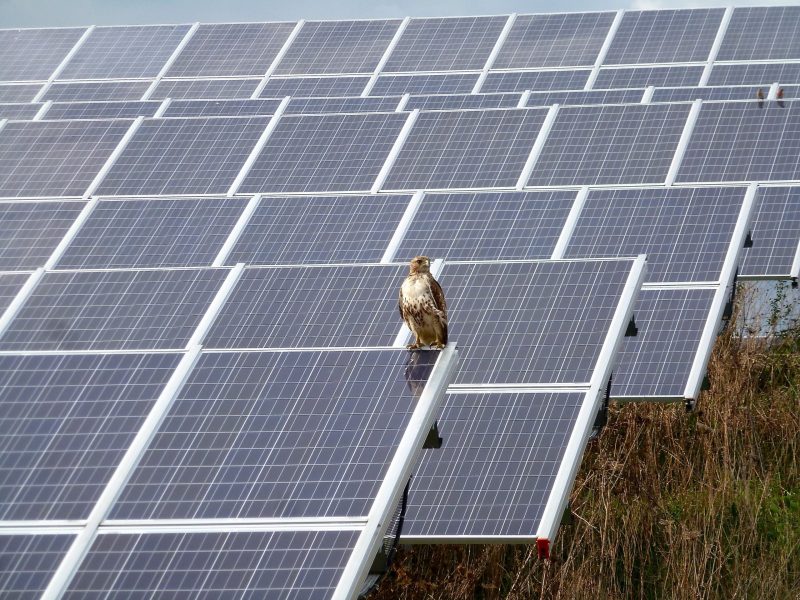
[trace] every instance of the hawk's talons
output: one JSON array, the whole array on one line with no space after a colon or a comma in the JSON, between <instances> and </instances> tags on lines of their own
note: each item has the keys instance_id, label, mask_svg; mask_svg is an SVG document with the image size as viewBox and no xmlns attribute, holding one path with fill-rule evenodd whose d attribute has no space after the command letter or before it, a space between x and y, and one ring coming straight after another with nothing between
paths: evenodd
<instances>
[{"instance_id":1,"label":"hawk's talons","mask_svg":"<svg viewBox=\"0 0 800 600\"><path fill-rule=\"evenodd\" d=\"M422 344L418 342L410 344L409 344L405 347L409 350L414 350L418 349L422 347Z\"/></svg>"}]
</instances>

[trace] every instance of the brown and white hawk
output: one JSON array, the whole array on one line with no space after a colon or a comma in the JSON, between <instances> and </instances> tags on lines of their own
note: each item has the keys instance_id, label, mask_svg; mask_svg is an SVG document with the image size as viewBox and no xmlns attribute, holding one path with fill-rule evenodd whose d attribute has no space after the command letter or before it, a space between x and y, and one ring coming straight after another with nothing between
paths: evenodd
<instances>
[{"instance_id":1,"label":"brown and white hawk","mask_svg":"<svg viewBox=\"0 0 800 600\"><path fill-rule=\"evenodd\" d=\"M400 289L398 305L401 316L415 337L414 343L408 345L408 349L416 349L426 345L435 348L442 348L446 345L448 324L446 303L442 288L430 272L430 258L423 256L418 256L410 261L410 270Z\"/></svg>"}]
</instances>

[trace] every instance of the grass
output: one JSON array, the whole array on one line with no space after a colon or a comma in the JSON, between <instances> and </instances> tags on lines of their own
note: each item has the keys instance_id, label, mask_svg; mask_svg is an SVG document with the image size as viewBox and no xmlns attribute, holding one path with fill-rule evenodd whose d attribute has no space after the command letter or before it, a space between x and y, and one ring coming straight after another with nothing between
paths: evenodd
<instances>
[{"instance_id":1,"label":"grass","mask_svg":"<svg viewBox=\"0 0 800 600\"><path fill-rule=\"evenodd\" d=\"M702 393L695 412L689 414L679 405L634 404L610 407L609 422L599 439L589 445L571 496L572 519L560 528L549 562L537 560L535 545L468 545L401 548L392 569L369 600L584 599L800 599L800 328L795 326L768 341L733 335L739 330L733 322L718 339L709 366L710 389Z\"/></svg>"}]
</instances>

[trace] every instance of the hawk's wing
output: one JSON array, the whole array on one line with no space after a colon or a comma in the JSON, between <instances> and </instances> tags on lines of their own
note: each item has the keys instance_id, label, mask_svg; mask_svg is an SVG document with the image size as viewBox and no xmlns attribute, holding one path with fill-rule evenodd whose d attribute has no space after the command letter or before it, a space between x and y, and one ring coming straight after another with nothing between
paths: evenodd
<instances>
[{"instance_id":1,"label":"hawk's wing","mask_svg":"<svg viewBox=\"0 0 800 600\"><path fill-rule=\"evenodd\" d=\"M402 287L399 292L398 303L398 307L401 318L403 321L407 322L406 316L404 310L404 304L405 304L403 296Z\"/></svg>"},{"instance_id":2,"label":"hawk's wing","mask_svg":"<svg viewBox=\"0 0 800 600\"><path fill-rule=\"evenodd\" d=\"M434 303L437 310L441 311L445 324L447 321L447 310L445 296L442 288L432 275L429 278L429 284L433 298Z\"/></svg>"}]
</instances>

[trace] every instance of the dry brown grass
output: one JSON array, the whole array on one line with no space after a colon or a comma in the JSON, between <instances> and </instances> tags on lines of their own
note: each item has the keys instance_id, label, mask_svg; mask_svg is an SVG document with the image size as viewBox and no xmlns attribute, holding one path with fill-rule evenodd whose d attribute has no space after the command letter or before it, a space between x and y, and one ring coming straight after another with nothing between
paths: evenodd
<instances>
[{"instance_id":1,"label":"dry brown grass","mask_svg":"<svg viewBox=\"0 0 800 600\"><path fill-rule=\"evenodd\" d=\"M604 599L608 598L729 599L800 599L800 332L795 331L767 345L759 340L742 340L725 332L718 340L709 367L711 388L702 394L696 411L688 415L682 406L642 404L611 407L608 424L599 439L589 445L571 497L572 522L562 526L552 551L553 561L537 561L535 546L446 546L402 548L391 572L369 600L410 599Z\"/></svg>"}]
</instances>

